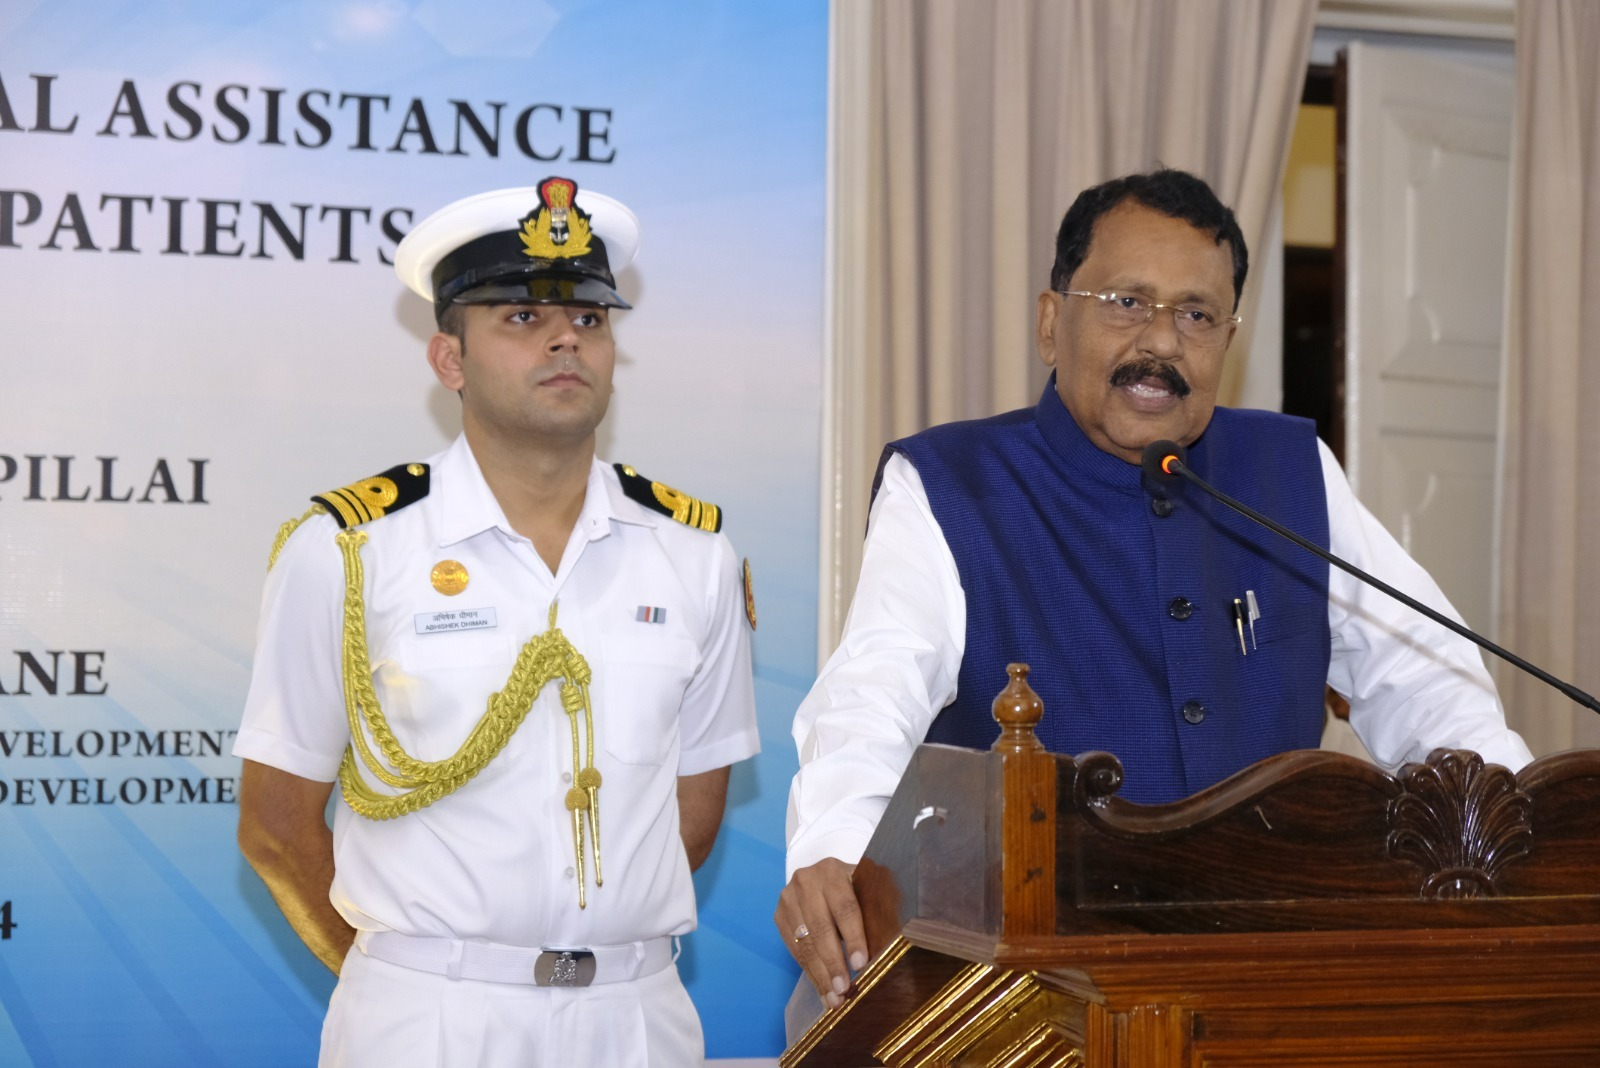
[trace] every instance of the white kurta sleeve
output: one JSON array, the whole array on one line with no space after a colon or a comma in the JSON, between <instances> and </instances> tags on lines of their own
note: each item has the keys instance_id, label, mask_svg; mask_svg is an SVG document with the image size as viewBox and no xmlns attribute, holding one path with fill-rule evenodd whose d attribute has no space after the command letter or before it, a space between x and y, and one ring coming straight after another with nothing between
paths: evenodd
<instances>
[{"instance_id":1,"label":"white kurta sleeve","mask_svg":"<svg viewBox=\"0 0 1600 1068\"><path fill-rule=\"evenodd\" d=\"M964 647L966 607L957 567L933 514L917 471L903 456L889 459L870 516L860 577L840 643L796 713L793 729L801 766L791 785L787 826L787 875L828 857L857 862L910 759L938 712L953 699Z\"/></svg>"},{"instance_id":2,"label":"white kurta sleeve","mask_svg":"<svg viewBox=\"0 0 1600 1068\"><path fill-rule=\"evenodd\" d=\"M1486 760L1516 770L1533 759L1523 739L1507 727L1495 688L1476 645L1338 568L1329 567L1329 616L1332 646L1328 684L1350 702L1350 724L1378 763L1392 772L1407 762L1421 761L1437 746L1474 749ZM1354 495L1343 472L1327 446L1318 441L1328 505L1331 552L1456 621L1462 620L1430 575L1410 557Z\"/></svg>"}]
</instances>

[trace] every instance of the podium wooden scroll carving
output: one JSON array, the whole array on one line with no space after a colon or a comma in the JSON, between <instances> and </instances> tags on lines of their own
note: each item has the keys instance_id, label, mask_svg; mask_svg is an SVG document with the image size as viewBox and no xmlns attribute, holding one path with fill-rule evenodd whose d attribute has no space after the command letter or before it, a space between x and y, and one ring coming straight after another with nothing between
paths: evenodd
<instances>
[{"instance_id":1,"label":"podium wooden scroll carving","mask_svg":"<svg viewBox=\"0 0 1600 1068\"><path fill-rule=\"evenodd\" d=\"M1388 843L1391 854L1409 859L1429 873L1422 886L1423 896L1432 898L1496 896L1495 876L1504 865L1529 853L1533 842L1531 798L1516 787L1515 779L1505 767L1488 767L1476 756L1447 750L1425 765L1406 768L1400 779L1406 792L1394 802Z\"/></svg>"},{"instance_id":2,"label":"podium wooden scroll carving","mask_svg":"<svg viewBox=\"0 0 1600 1068\"><path fill-rule=\"evenodd\" d=\"M1011 665L1009 683L994 704L1002 735L988 753L925 744L916 753L855 875L873 958L843 1006L825 1013L779 1062L784 1066L957 1065L1112 1068L1445 1065L1600 1065L1600 755L1581 750L1540 759L1515 775L1468 752L1442 749L1393 776L1347 756L1313 751L1282 753L1182 802L1144 807L1118 797L1124 770L1111 754L1049 755L1032 734L1042 709L1021 665Z\"/></svg>"}]
</instances>

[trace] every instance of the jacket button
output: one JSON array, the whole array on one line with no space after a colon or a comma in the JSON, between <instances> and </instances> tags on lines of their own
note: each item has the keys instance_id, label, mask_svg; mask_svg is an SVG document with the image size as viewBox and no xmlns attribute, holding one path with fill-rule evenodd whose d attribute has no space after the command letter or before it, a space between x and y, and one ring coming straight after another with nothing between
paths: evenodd
<instances>
[{"instance_id":1,"label":"jacket button","mask_svg":"<svg viewBox=\"0 0 1600 1068\"><path fill-rule=\"evenodd\" d=\"M1182 716L1189 724L1198 724L1206 717L1206 711L1202 703L1196 700L1189 700L1182 706Z\"/></svg>"},{"instance_id":2,"label":"jacket button","mask_svg":"<svg viewBox=\"0 0 1600 1068\"><path fill-rule=\"evenodd\" d=\"M1151 497L1151 510L1158 517L1167 517L1171 515L1175 508L1174 502L1165 498Z\"/></svg>"},{"instance_id":3,"label":"jacket button","mask_svg":"<svg viewBox=\"0 0 1600 1068\"><path fill-rule=\"evenodd\" d=\"M1168 607L1168 613L1171 618L1178 621L1183 621L1189 619L1193 610L1193 604L1186 598L1180 596L1172 600Z\"/></svg>"}]
</instances>

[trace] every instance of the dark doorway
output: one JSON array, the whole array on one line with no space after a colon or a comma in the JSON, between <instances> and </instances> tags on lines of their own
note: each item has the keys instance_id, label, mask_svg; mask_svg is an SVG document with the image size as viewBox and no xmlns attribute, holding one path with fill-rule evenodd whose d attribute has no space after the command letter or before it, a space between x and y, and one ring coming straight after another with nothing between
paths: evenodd
<instances>
[{"instance_id":1,"label":"dark doorway","mask_svg":"<svg viewBox=\"0 0 1600 1068\"><path fill-rule=\"evenodd\" d=\"M1335 241L1333 248L1286 245L1284 251L1284 298L1282 363L1283 412L1315 420L1319 437L1328 443L1342 463L1344 456L1343 323L1343 111L1338 98L1339 72L1335 66L1312 66L1308 70L1301 103L1334 107L1337 143Z\"/></svg>"}]
</instances>

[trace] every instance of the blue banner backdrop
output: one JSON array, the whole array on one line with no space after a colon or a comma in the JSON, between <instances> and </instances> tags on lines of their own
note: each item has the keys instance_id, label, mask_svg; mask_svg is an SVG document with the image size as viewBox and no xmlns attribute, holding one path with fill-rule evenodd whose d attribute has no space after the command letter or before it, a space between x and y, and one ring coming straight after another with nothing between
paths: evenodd
<instances>
[{"instance_id":1,"label":"blue banner backdrop","mask_svg":"<svg viewBox=\"0 0 1600 1068\"><path fill-rule=\"evenodd\" d=\"M227 755L248 679L256 608L272 534L316 492L432 452L458 430L457 401L436 385L422 357L430 311L398 285L388 264L398 237L440 204L559 172L628 203L642 219L641 255L618 282L637 308L619 319L618 389L600 452L725 506L729 536L753 564L761 621L754 643L764 754L736 769L720 844L698 877L701 922L680 963L705 1022L710 1057L773 1056L781 1047L781 1009L796 974L769 921L782 876L783 811L794 758L787 723L814 672L822 313L826 3L367 0L213 4L20 0L0 11L0 1064L283 1065L311 1063L332 978L301 946L235 848L237 761Z\"/></svg>"}]
</instances>

